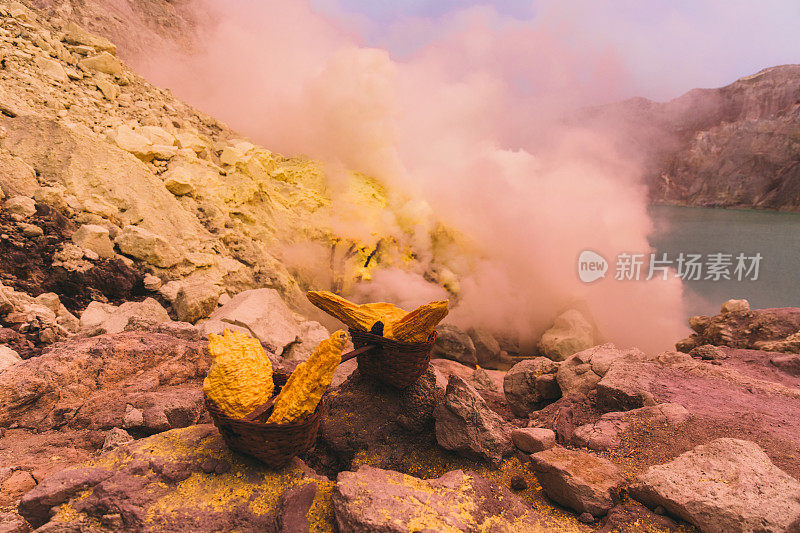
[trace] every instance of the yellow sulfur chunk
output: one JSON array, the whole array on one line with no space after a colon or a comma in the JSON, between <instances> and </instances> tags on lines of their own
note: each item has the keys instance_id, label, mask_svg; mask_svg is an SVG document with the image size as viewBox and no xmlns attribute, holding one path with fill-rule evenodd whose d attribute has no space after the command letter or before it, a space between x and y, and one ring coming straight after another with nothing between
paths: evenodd
<instances>
[{"instance_id":1,"label":"yellow sulfur chunk","mask_svg":"<svg viewBox=\"0 0 800 533\"><path fill-rule=\"evenodd\" d=\"M230 331L226 329L222 335L209 334L209 351L212 357L211 366L203 383L203 391L220 409L231 417L241 419L271 398L274 388L271 363L258 340L238 331Z\"/></svg>"},{"instance_id":2,"label":"yellow sulfur chunk","mask_svg":"<svg viewBox=\"0 0 800 533\"><path fill-rule=\"evenodd\" d=\"M370 331L375 322L380 321L384 323L384 336L391 325L407 314L404 310L388 303L371 303L360 305L355 304L333 293L326 291L309 291L306 296L314 305L342 322L348 327L365 331Z\"/></svg>"},{"instance_id":3,"label":"yellow sulfur chunk","mask_svg":"<svg viewBox=\"0 0 800 533\"><path fill-rule=\"evenodd\" d=\"M341 361L341 356L346 340L345 331L339 330L328 339L321 342L308 360L298 365L275 400L272 414L268 420L269 423L286 423L299 420L314 412L323 394L331 382L335 369Z\"/></svg>"},{"instance_id":4,"label":"yellow sulfur chunk","mask_svg":"<svg viewBox=\"0 0 800 533\"><path fill-rule=\"evenodd\" d=\"M425 342L438 324L445 318L449 311L449 300L433 302L420 307L409 313L398 322L393 325L392 330L392 338L402 342Z\"/></svg>"}]
</instances>

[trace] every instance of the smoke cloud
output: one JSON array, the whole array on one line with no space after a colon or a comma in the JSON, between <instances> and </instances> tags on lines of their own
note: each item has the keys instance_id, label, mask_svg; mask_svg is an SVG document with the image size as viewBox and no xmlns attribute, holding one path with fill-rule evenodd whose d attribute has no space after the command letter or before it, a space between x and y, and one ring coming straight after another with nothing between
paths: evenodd
<instances>
[{"instance_id":1,"label":"smoke cloud","mask_svg":"<svg viewBox=\"0 0 800 533\"><path fill-rule=\"evenodd\" d=\"M421 200L409 210L431 213L464 236L469 245L469 262L454 251L421 250L461 272L459 302L450 319L465 327L479 327L533 341L549 326L556 315L575 304L588 309L605 339L654 351L666 349L685 334L681 284L677 281L601 281L585 285L576 276L579 252L591 248L612 263L619 252L649 253L647 236L651 229L638 161L620 153L607 127L603 134L562 121L564 114L585 105L614 100L630 88L630 73L614 49L583 40L560 11L541 12L534 23L510 19L485 6L466 9L442 21L437 37L399 59L386 50L365 46L357 23L347 25L315 12L308 3L298 1L208 0L203 3L215 24L202 29L205 48L188 57L173 54L136 60L151 79L278 153L305 153L323 160L332 169L348 169L365 173ZM384 270L354 290L358 299L386 299L409 307L443 296L441 289L422 278L423 272ZM295 250L295 257L310 258L313 249Z\"/></svg>"}]
</instances>

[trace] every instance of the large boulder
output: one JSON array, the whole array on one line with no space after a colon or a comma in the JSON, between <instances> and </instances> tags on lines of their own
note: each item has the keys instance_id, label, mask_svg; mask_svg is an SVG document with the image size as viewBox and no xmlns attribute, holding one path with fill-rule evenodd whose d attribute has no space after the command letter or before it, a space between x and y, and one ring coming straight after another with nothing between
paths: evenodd
<instances>
[{"instance_id":1,"label":"large boulder","mask_svg":"<svg viewBox=\"0 0 800 533\"><path fill-rule=\"evenodd\" d=\"M175 299L172 303L178 320L193 323L210 315L217 307L221 291L221 287L207 279L196 279L181 284Z\"/></svg>"},{"instance_id":2,"label":"large boulder","mask_svg":"<svg viewBox=\"0 0 800 533\"><path fill-rule=\"evenodd\" d=\"M372 466L409 472L420 467L422 457L436 454L438 449L434 433L434 410L442 398L442 393L436 386L436 373L431 366L413 385L401 391L364 376L357 369L341 384L327 396L327 410L320 427L318 451L328 450L332 456L329 460L336 464L336 470L349 469L367 459Z\"/></svg>"},{"instance_id":3,"label":"large boulder","mask_svg":"<svg viewBox=\"0 0 800 533\"><path fill-rule=\"evenodd\" d=\"M514 451L509 431L501 417L487 406L485 401L473 387L457 376L453 375L449 379L444 400L435 410L434 415L436 422L436 438L440 446L471 458L483 460L499 465L503 456Z\"/></svg>"},{"instance_id":4,"label":"large boulder","mask_svg":"<svg viewBox=\"0 0 800 533\"><path fill-rule=\"evenodd\" d=\"M559 315L555 320L553 327L546 331L542 336L539 342L539 350L547 357L556 361L562 361L574 354L595 345L594 327L578 310L571 309Z\"/></svg>"},{"instance_id":5,"label":"large boulder","mask_svg":"<svg viewBox=\"0 0 800 533\"><path fill-rule=\"evenodd\" d=\"M106 51L99 52L100 53L87 58L80 61L79 64L84 69L96 71L114 76L122 75L123 69L121 62L117 58Z\"/></svg>"},{"instance_id":6,"label":"large boulder","mask_svg":"<svg viewBox=\"0 0 800 533\"><path fill-rule=\"evenodd\" d=\"M616 448L620 445L620 435L633 424L640 424L652 428L668 426L677 426L687 421L691 415L681 404L665 403L654 406L640 408L625 412L614 412L606 413L596 422L580 426L575 429L572 444L598 451Z\"/></svg>"},{"instance_id":7,"label":"large boulder","mask_svg":"<svg viewBox=\"0 0 800 533\"><path fill-rule=\"evenodd\" d=\"M29 197L35 194L39 188L35 170L20 158L11 155L5 152L0 152L0 189L5 196L10 197L18 196L25 197Z\"/></svg>"},{"instance_id":8,"label":"large boulder","mask_svg":"<svg viewBox=\"0 0 800 533\"><path fill-rule=\"evenodd\" d=\"M549 449L555 446L556 442L555 432L547 428L531 427L521 428L516 429L511 432L512 441L517 448L523 452L528 453L535 453Z\"/></svg>"},{"instance_id":9,"label":"large boulder","mask_svg":"<svg viewBox=\"0 0 800 533\"><path fill-rule=\"evenodd\" d=\"M55 60L42 57L37 57L35 61L37 66L43 75L55 81L62 83L68 83L69 79L65 70L61 63Z\"/></svg>"},{"instance_id":10,"label":"large boulder","mask_svg":"<svg viewBox=\"0 0 800 533\"><path fill-rule=\"evenodd\" d=\"M161 236L138 226L126 225L116 238L115 243L122 253L162 268L169 268L175 266L183 259L179 251Z\"/></svg>"},{"instance_id":11,"label":"large boulder","mask_svg":"<svg viewBox=\"0 0 800 533\"><path fill-rule=\"evenodd\" d=\"M0 506L6 507L17 504L21 496L33 489L37 483L34 477L28 471L21 469L16 469L7 477L0 475L5 478L0 485Z\"/></svg>"},{"instance_id":12,"label":"large boulder","mask_svg":"<svg viewBox=\"0 0 800 533\"><path fill-rule=\"evenodd\" d=\"M74 45L81 45L91 47L98 51L104 51L116 56L117 49L115 45L106 38L89 32L71 20L64 28L64 42Z\"/></svg>"},{"instance_id":13,"label":"large boulder","mask_svg":"<svg viewBox=\"0 0 800 533\"><path fill-rule=\"evenodd\" d=\"M595 517L604 516L619 499L619 492L624 481L617 469L610 461L584 452L557 447L531 455L532 467L543 489L551 499L564 506L573 509L579 513L588 513Z\"/></svg>"},{"instance_id":14,"label":"large boulder","mask_svg":"<svg viewBox=\"0 0 800 533\"><path fill-rule=\"evenodd\" d=\"M0 345L0 373L1 373L8 368L22 361L22 359L19 354L14 350L4 345Z\"/></svg>"},{"instance_id":15,"label":"large boulder","mask_svg":"<svg viewBox=\"0 0 800 533\"><path fill-rule=\"evenodd\" d=\"M575 394L586 394L595 388L608 371L612 363L618 359L626 361L633 361L643 359L645 355L636 348L624 350L616 348L613 344L607 343L577 353L567 358L559 367L556 376L559 385L564 395Z\"/></svg>"},{"instance_id":16,"label":"large boulder","mask_svg":"<svg viewBox=\"0 0 800 533\"><path fill-rule=\"evenodd\" d=\"M495 370L487 370L481 367L474 368L448 359L432 359L431 364L437 371L438 386L442 391L446 389L450 376L456 375L475 388L493 410L504 413L509 409L503 391L503 383L506 372Z\"/></svg>"},{"instance_id":17,"label":"large boulder","mask_svg":"<svg viewBox=\"0 0 800 533\"><path fill-rule=\"evenodd\" d=\"M201 382L211 362L204 341L148 331L127 331L118 334L72 339L54 345L40 355L9 367L0 374L0 427L7 427L14 423L40 431L80 429L104 430L123 426L128 405L147 414L145 434L195 423L202 412Z\"/></svg>"},{"instance_id":18,"label":"large boulder","mask_svg":"<svg viewBox=\"0 0 800 533\"><path fill-rule=\"evenodd\" d=\"M213 425L200 425L172 431L117 447L104 453L93 466L81 466L65 470L41 482L35 489L24 496L19 508L22 515L36 527L50 523L62 530L84 530L87 524L102 522L109 530L198 531L277 531L275 523L282 520L287 532L291 513L323 528L333 528L329 512L331 483L325 478L318 476L297 457L283 469L274 470L253 459L230 451ZM306 485L315 484L319 497L305 500L305 508L288 513L288 490Z\"/></svg>"},{"instance_id":19,"label":"large boulder","mask_svg":"<svg viewBox=\"0 0 800 533\"><path fill-rule=\"evenodd\" d=\"M275 289L264 288L244 291L236 295L227 303L220 307L209 316L209 320L201 325L206 333L213 332L219 333L227 327L234 326L243 328L256 338L272 352L280 356L286 347L296 342L301 335L301 330L294 317L295 316Z\"/></svg>"},{"instance_id":20,"label":"large boulder","mask_svg":"<svg viewBox=\"0 0 800 533\"><path fill-rule=\"evenodd\" d=\"M116 256L112 242L111 242L109 230L102 226L92 224L88 224L80 227L72 236L72 242L81 248L90 250L98 254L99 257L109 259Z\"/></svg>"},{"instance_id":21,"label":"large boulder","mask_svg":"<svg viewBox=\"0 0 800 533\"><path fill-rule=\"evenodd\" d=\"M652 375L640 370L647 364L637 365L624 360L616 360L609 368L603 377L597 384L597 404L608 411L620 411L655 405L656 401L650 390L653 379Z\"/></svg>"},{"instance_id":22,"label":"large boulder","mask_svg":"<svg viewBox=\"0 0 800 533\"><path fill-rule=\"evenodd\" d=\"M694 333L689 337L678 342L675 347L680 351L688 353L696 347L705 345L724 346L734 348L794 352L800 351L800 342L787 342L789 337L800 332L800 308L750 309L746 301L734 301L726 302L721 313L715 316L694 316L689 318L689 324Z\"/></svg>"},{"instance_id":23,"label":"large boulder","mask_svg":"<svg viewBox=\"0 0 800 533\"><path fill-rule=\"evenodd\" d=\"M32 217L36 212L36 206L35 202L32 198L25 196L14 196L3 202L3 207L6 212L13 215L17 215L26 219Z\"/></svg>"},{"instance_id":24,"label":"large boulder","mask_svg":"<svg viewBox=\"0 0 800 533\"><path fill-rule=\"evenodd\" d=\"M140 319L155 322L167 322L171 320L168 313L158 301L152 298L148 298L140 302L127 302L118 307L98 302L92 302L81 315L80 322L80 329L90 334L121 333L132 319Z\"/></svg>"},{"instance_id":25,"label":"large boulder","mask_svg":"<svg viewBox=\"0 0 800 533\"><path fill-rule=\"evenodd\" d=\"M560 365L549 359L544 357L531 358L515 364L506 374L503 383L503 389L510 409L517 417L526 417L532 411L542 407L545 402L556 400L562 395L556 379L556 373Z\"/></svg>"},{"instance_id":26,"label":"large boulder","mask_svg":"<svg viewBox=\"0 0 800 533\"><path fill-rule=\"evenodd\" d=\"M477 363L476 350L473 342L469 335L456 326L446 324L436 326L437 337L431 355L432 358L439 358L450 359L474 367Z\"/></svg>"},{"instance_id":27,"label":"large boulder","mask_svg":"<svg viewBox=\"0 0 800 533\"><path fill-rule=\"evenodd\" d=\"M469 335L473 342L475 349L477 364L483 367L491 367L500 360L502 350L499 343L493 335L487 331L474 328L469 330Z\"/></svg>"},{"instance_id":28,"label":"large boulder","mask_svg":"<svg viewBox=\"0 0 800 533\"><path fill-rule=\"evenodd\" d=\"M397 472L363 466L355 472L339 472L332 500L338 531L358 533L363 532L408 533L426 531L545 531L544 525L536 512L525 504L523 500L504 487L493 483L473 472L454 470L436 479L424 480Z\"/></svg>"},{"instance_id":29,"label":"large boulder","mask_svg":"<svg viewBox=\"0 0 800 533\"><path fill-rule=\"evenodd\" d=\"M319 344L330 336L329 331L319 323L315 321L306 321L299 324L300 334L295 342L286 347L283 354L284 358L294 361L304 361L309 358Z\"/></svg>"},{"instance_id":30,"label":"large boulder","mask_svg":"<svg viewBox=\"0 0 800 533\"><path fill-rule=\"evenodd\" d=\"M800 482L778 469L757 444L739 439L721 438L686 452L667 464L654 466L645 471L628 490L632 497L652 507L661 506L668 512L698 526L701 530L713 533L760 532L781 532L800 531Z\"/></svg>"}]
</instances>

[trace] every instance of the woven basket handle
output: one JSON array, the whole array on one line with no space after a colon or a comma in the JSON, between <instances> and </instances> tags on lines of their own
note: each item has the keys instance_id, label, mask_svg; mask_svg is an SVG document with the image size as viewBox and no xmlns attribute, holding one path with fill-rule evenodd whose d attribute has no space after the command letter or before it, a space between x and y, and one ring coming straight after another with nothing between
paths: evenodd
<instances>
[{"instance_id":1,"label":"woven basket handle","mask_svg":"<svg viewBox=\"0 0 800 533\"><path fill-rule=\"evenodd\" d=\"M352 359L358 356L366 353L376 348L376 345L367 345L360 348L351 351L341 357L341 362L340 364L344 362Z\"/></svg>"}]
</instances>

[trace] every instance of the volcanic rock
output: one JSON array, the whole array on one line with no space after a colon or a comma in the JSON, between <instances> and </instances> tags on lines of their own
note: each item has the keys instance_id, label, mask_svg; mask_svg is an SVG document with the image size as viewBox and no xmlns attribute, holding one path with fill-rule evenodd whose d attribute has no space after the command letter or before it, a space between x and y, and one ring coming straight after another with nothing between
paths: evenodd
<instances>
[{"instance_id":1,"label":"volcanic rock","mask_svg":"<svg viewBox=\"0 0 800 533\"><path fill-rule=\"evenodd\" d=\"M173 302L173 307L176 313L178 320L185 322L195 322L200 319L208 316L216 309L221 289L219 286L207 280L198 279L190 282L183 282L178 292L176 297Z\"/></svg>"},{"instance_id":2,"label":"volcanic rock","mask_svg":"<svg viewBox=\"0 0 800 533\"><path fill-rule=\"evenodd\" d=\"M586 394L595 388L608 371L613 361L620 359L628 361L642 359L645 355L637 349L620 350L612 344L608 343L579 352L569 357L559 366L556 376L559 385L564 395L573 394Z\"/></svg>"},{"instance_id":3,"label":"volcanic rock","mask_svg":"<svg viewBox=\"0 0 800 533\"><path fill-rule=\"evenodd\" d=\"M168 322L170 318L166 310L154 298L148 298L141 302L127 302L118 307L97 302L90 304L81 316L80 323L81 330L94 334L111 333L121 333L131 319L142 319L154 322Z\"/></svg>"},{"instance_id":4,"label":"volcanic rock","mask_svg":"<svg viewBox=\"0 0 800 533\"><path fill-rule=\"evenodd\" d=\"M690 416L689 412L679 404L666 403L648 407L644 407L625 412L612 412L604 414L599 420L590 424L583 425L575 429L572 444L594 450L605 450L617 447L620 443L619 436L632 424L646 424L650 427L657 425L669 425L676 426L685 422Z\"/></svg>"},{"instance_id":5,"label":"volcanic rock","mask_svg":"<svg viewBox=\"0 0 800 533\"><path fill-rule=\"evenodd\" d=\"M64 26L64 42L74 45L82 45L91 47L98 51L104 51L116 56L117 48L111 41L103 37L89 32L71 20Z\"/></svg>"},{"instance_id":6,"label":"volcanic rock","mask_svg":"<svg viewBox=\"0 0 800 533\"><path fill-rule=\"evenodd\" d=\"M498 341L487 331L481 329L471 328L468 333L474 344L477 364L483 367L492 368L494 364L498 362L502 351Z\"/></svg>"},{"instance_id":7,"label":"volcanic rock","mask_svg":"<svg viewBox=\"0 0 800 533\"><path fill-rule=\"evenodd\" d=\"M332 499L337 526L340 531L365 532L410 533L416 531L482 531L488 529L501 531L540 531L543 527L536 513L517 496L503 486L495 485L473 472L451 471L437 479L424 480L396 472L363 466L355 472L340 472Z\"/></svg>"},{"instance_id":8,"label":"volcanic rock","mask_svg":"<svg viewBox=\"0 0 800 533\"><path fill-rule=\"evenodd\" d=\"M4 345L0 345L0 373L13 365L18 363L22 361L20 355L14 350Z\"/></svg>"},{"instance_id":9,"label":"volcanic rock","mask_svg":"<svg viewBox=\"0 0 800 533\"><path fill-rule=\"evenodd\" d=\"M204 342L186 340L164 334L136 331L79 339L75 338L56 345L36 357L10 367L0 374L0 428L15 423L42 431L63 427L74 428L109 429L123 426L123 419L128 403L148 414L144 423L151 432L195 423L201 410L200 383L210 363Z\"/></svg>"},{"instance_id":10,"label":"volcanic rock","mask_svg":"<svg viewBox=\"0 0 800 533\"><path fill-rule=\"evenodd\" d=\"M704 531L720 533L754 531L775 532L800 531L800 483L776 467L757 444L739 439L721 438L686 452L667 464L649 467L628 490L632 497L652 507L661 506L670 513L696 525Z\"/></svg>"},{"instance_id":11,"label":"volcanic rock","mask_svg":"<svg viewBox=\"0 0 800 533\"><path fill-rule=\"evenodd\" d=\"M728 313L742 313L746 312L750 310L750 305L747 299L743 299L732 299L727 301L722 305L721 309L721 313L725 314Z\"/></svg>"},{"instance_id":12,"label":"volcanic rock","mask_svg":"<svg viewBox=\"0 0 800 533\"><path fill-rule=\"evenodd\" d=\"M560 390L554 379L554 374L558 371L559 365L548 358L543 357L531 358L515 364L506 374L503 383L503 389L510 409L517 417L525 417L532 411L543 406L543 402L557 399L560 395Z\"/></svg>"},{"instance_id":13,"label":"volcanic rock","mask_svg":"<svg viewBox=\"0 0 800 533\"><path fill-rule=\"evenodd\" d=\"M163 237L140 227L127 225L123 228L121 233L116 237L115 242L122 253L162 268L168 268L174 266L182 260L180 253Z\"/></svg>"},{"instance_id":14,"label":"volcanic rock","mask_svg":"<svg viewBox=\"0 0 800 533\"><path fill-rule=\"evenodd\" d=\"M330 336L329 331L323 326L317 322L313 321L306 321L299 324L299 328L300 332L297 340L286 347L283 352L283 357L289 360L296 361L303 361L307 360L319 344Z\"/></svg>"},{"instance_id":15,"label":"volcanic rock","mask_svg":"<svg viewBox=\"0 0 800 533\"><path fill-rule=\"evenodd\" d=\"M419 457L434 454L437 448L434 432L434 409L441 400L440 393L436 391L436 377L432 367L410 387L401 391L364 376L357 369L346 380L327 396L327 412L321 423L317 449L330 451L334 465L324 465L338 470L350 468L364 458L368 458L371 465L403 471L408 471L419 466Z\"/></svg>"},{"instance_id":16,"label":"volcanic rock","mask_svg":"<svg viewBox=\"0 0 800 533\"><path fill-rule=\"evenodd\" d=\"M556 442L556 438L555 434L552 430L545 428L532 428L520 428L516 429L511 432L511 437L514 444L518 449L526 453L535 453L549 449L555 446Z\"/></svg>"},{"instance_id":17,"label":"volcanic rock","mask_svg":"<svg viewBox=\"0 0 800 533\"><path fill-rule=\"evenodd\" d=\"M79 64L82 68L96 71L115 76L121 75L124 72L122 66L118 59L106 51L103 51L96 55L87 58L80 61Z\"/></svg>"},{"instance_id":18,"label":"volcanic rock","mask_svg":"<svg viewBox=\"0 0 800 533\"><path fill-rule=\"evenodd\" d=\"M25 196L15 196L6 200L3 204L3 208L9 213L13 215L18 215L24 218L32 217L36 212L36 206L35 202L32 198Z\"/></svg>"},{"instance_id":19,"label":"volcanic rock","mask_svg":"<svg viewBox=\"0 0 800 533\"><path fill-rule=\"evenodd\" d=\"M580 513L588 512L595 517L604 516L619 498L619 491L624 481L611 461L583 452L556 447L531 455L532 464L538 480L549 498Z\"/></svg>"},{"instance_id":20,"label":"volcanic rock","mask_svg":"<svg viewBox=\"0 0 800 533\"><path fill-rule=\"evenodd\" d=\"M509 454L513 449L509 431L505 426L503 419L489 408L485 401L473 387L457 376L453 375L449 379L444 400L435 410L434 415L436 422L436 438L439 445L446 449L452 450L469 457L485 460L498 466L503 456Z\"/></svg>"},{"instance_id":21,"label":"volcanic rock","mask_svg":"<svg viewBox=\"0 0 800 533\"><path fill-rule=\"evenodd\" d=\"M650 391L651 379L647 373L640 372L641 365L632 364L624 360L616 360L611 366L597 385L597 402L603 409L620 411L655 405L655 399Z\"/></svg>"},{"instance_id":22,"label":"volcanic rock","mask_svg":"<svg viewBox=\"0 0 800 533\"><path fill-rule=\"evenodd\" d=\"M37 484L30 472L23 470L16 470L0 484L0 505L6 506L12 504L16 504L23 495L33 489Z\"/></svg>"},{"instance_id":23,"label":"volcanic rock","mask_svg":"<svg viewBox=\"0 0 800 533\"><path fill-rule=\"evenodd\" d=\"M91 224L87 224L80 227L72 236L72 242L82 248L91 250L97 253L100 257L110 259L116 256L113 245L109 236L109 231L105 227Z\"/></svg>"},{"instance_id":24,"label":"volcanic rock","mask_svg":"<svg viewBox=\"0 0 800 533\"><path fill-rule=\"evenodd\" d=\"M455 326L447 324L436 326L437 337L431 355L432 358L442 358L454 360L466 365L474 367L477 363L476 351L475 346L471 338L463 331Z\"/></svg>"},{"instance_id":25,"label":"volcanic rock","mask_svg":"<svg viewBox=\"0 0 800 533\"><path fill-rule=\"evenodd\" d=\"M209 317L209 321L202 324L206 333L212 332L221 333L224 328L232 326L237 326L246 330L268 348L271 352L280 355L287 346L297 341L301 331L291 311L276 290L264 288L242 292L233 297L230 302L214 311Z\"/></svg>"},{"instance_id":26,"label":"volcanic rock","mask_svg":"<svg viewBox=\"0 0 800 533\"><path fill-rule=\"evenodd\" d=\"M3 193L8 197L13 197L17 196L28 197L34 195L39 188L35 170L21 159L4 152L0 152L0 187Z\"/></svg>"},{"instance_id":27,"label":"volcanic rock","mask_svg":"<svg viewBox=\"0 0 800 533\"><path fill-rule=\"evenodd\" d=\"M766 309L738 310L734 312L725 312L712 317L696 316L689 319L690 327L695 331L693 335L677 343L675 348L686 353L696 347L704 345L724 346L735 348L790 352L800 352L800 339L791 342L790 337L800 331L800 308L782 308L780 309Z\"/></svg>"},{"instance_id":28,"label":"volcanic rock","mask_svg":"<svg viewBox=\"0 0 800 533\"><path fill-rule=\"evenodd\" d=\"M576 353L589 348L595 344L594 328L579 311L571 309L558 316L555 320L553 326L542 335L538 345L541 352L547 357L555 361L562 361Z\"/></svg>"}]
</instances>

